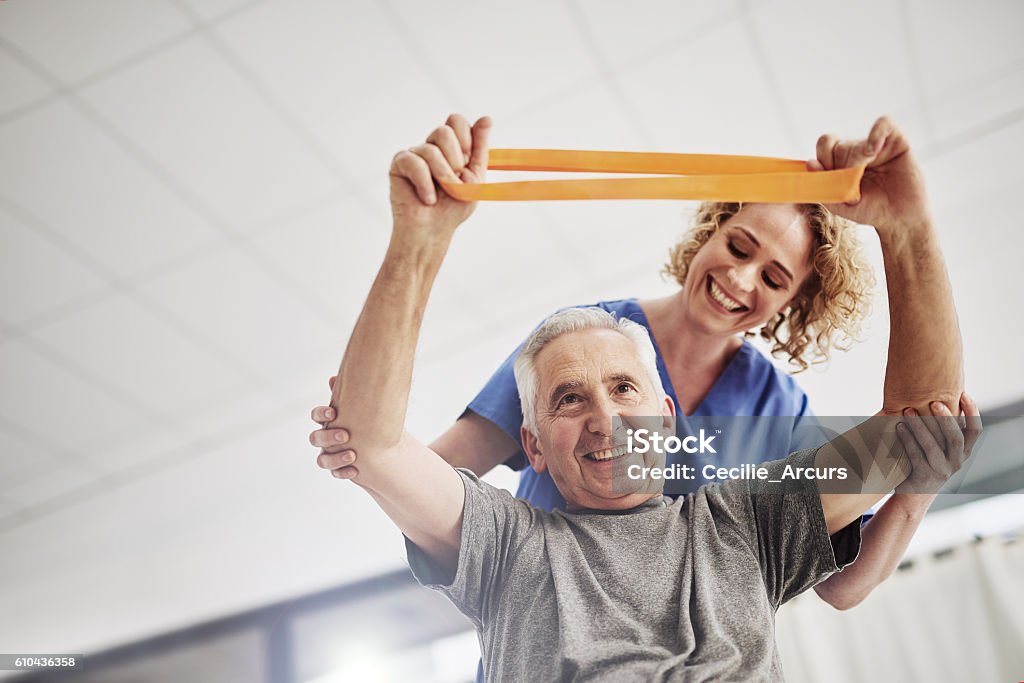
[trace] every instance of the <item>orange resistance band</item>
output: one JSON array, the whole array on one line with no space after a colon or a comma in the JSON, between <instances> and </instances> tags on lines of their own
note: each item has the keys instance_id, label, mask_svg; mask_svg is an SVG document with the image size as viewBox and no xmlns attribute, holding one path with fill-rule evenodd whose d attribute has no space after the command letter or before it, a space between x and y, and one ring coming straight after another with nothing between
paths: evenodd
<instances>
[{"instance_id":1,"label":"orange resistance band","mask_svg":"<svg viewBox=\"0 0 1024 683\"><path fill-rule=\"evenodd\" d=\"M608 199L661 199L739 201L777 203L833 203L857 201L860 196L859 187L864 168L858 167L829 171L809 172L804 161L752 156L520 149L491 149L489 156L489 170L650 174L672 174L645 178L600 178L565 180L543 180L476 184L440 183L445 192L457 199L465 201L510 201Z\"/></svg>"}]
</instances>

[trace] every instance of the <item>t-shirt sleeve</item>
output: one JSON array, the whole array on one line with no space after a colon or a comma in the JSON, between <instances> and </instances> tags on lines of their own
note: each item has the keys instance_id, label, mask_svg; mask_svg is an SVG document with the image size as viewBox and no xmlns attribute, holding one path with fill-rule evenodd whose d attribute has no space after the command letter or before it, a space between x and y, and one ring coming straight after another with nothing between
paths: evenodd
<instances>
[{"instance_id":1,"label":"t-shirt sleeve","mask_svg":"<svg viewBox=\"0 0 1024 683\"><path fill-rule=\"evenodd\" d=\"M769 474L765 480L745 480L731 482L723 486L720 504L728 508L725 512L737 525L757 552L763 578L771 603L777 607L853 562L859 553L861 540L859 519L829 537L816 479L790 476L800 468L813 468L817 448L797 452L782 460L763 463Z\"/></svg>"},{"instance_id":2,"label":"t-shirt sleeve","mask_svg":"<svg viewBox=\"0 0 1024 683\"><path fill-rule=\"evenodd\" d=\"M516 444L520 444L520 429L523 421L521 404L514 376L514 363L524 345L520 344L495 372L476 396L472 399L467 408L495 424L513 439ZM521 449L504 464L518 470L526 466L527 461Z\"/></svg>"},{"instance_id":3,"label":"t-shirt sleeve","mask_svg":"<svg viewBox=\"0 0 1024 683\"><path fill-rule=\"evenodd\" d=\"M418 582L447 596L459 610L480 627L488 619L491 611L498 603L506 574L522 542L539 523L536 510L524 502L514 499L508 492L483 482L468 470L457 469L463 480L465 495L458 563L454 576L440 567L406 537L405 542L410 569Z\"/></svg>"}]
</instances>

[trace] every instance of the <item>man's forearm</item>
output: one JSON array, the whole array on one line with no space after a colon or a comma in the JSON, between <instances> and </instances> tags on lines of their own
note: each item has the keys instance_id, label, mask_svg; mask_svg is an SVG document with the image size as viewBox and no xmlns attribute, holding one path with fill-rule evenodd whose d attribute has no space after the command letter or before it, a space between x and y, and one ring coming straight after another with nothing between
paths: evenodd
<instances>
[{"instance_id":1,"label":"man's forearm","mask_svg":"<svg viewBox=\"0 0 1024 683\"><path fill-rule=\"evenodd\" d=\"M855 563L816 586L815 590L821 598L837 609L849 609L860 603L897 568L913 536L935 495L917 494L894 494L862 529L862 549Z\"/></svg>"},{"instance_id":2,"label":"man's forearm","mask_svg":"<svg viewBox=\"0 0 1024 683\"><path fill-rule=\"evenodd\" d=\"M910 406L923 415L932 415L928 405L933 401L942 401L956 415L962 387L962 345L952 294L936 235L927 214L915 225L891 226L880 234L885 265L890 315L890 336L881 417L872 418L819 449L816 465L845 467L850 475L844 490L821 492L830 532L837 531L889 491L900 485L912 471L905 450L896 435L894 417Z\"/></svg>"},{"instance_id":3,"label":"man's forearm","mask_svg":"<svg viewBox=\"0 0 1024 683\"><path fill-rule=\"evenodd\" d=\"M344 448L358 451L360 458L359 472L353 481L367 491L404 534L439 565L453 571L459 554L464 491L460 476L437 455L405 433L404 425L415 350L429 293L447 247L447 240L404 242L396 232L348 344L331 400L338 416L331 425L349 430L350 438Z\"/></svg>"},{"instance_id":4,"label":"man's forearm","mask_svg":"<svg viewBox=\"0 0 1024 683\"><path fill-rule=\"evenodd\" d=\"M890 333L882 413L897 415L905 408L912 407L927 416L930 401L943 401L956 415L963 382L962 367L962 343L950 285L936 234L929 217L922 215L920 224L885 230L881 236L890 314Z\"/></svg>"},{"instance_id":5,"label":"man's forearm","mask_svg":"<svg viewBox=\"0 0 1024 683\"><path fill-rule=\"evenodd\" d=\"M396 445L403 434L415 350L429 293L448 246L446 241L412 245L398 237L393 237L384 260L353 331L340 368L331 403L338 416L329 426L347 428L351 435L348 447L363 455Z\"/></svg>"}]
</instances>

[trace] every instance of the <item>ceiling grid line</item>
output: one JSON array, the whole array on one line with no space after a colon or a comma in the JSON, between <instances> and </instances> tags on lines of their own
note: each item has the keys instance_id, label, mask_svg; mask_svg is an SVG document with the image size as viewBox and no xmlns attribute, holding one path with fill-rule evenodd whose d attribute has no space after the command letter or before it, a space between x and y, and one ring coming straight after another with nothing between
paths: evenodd
<instances>
[{"instance_id":1,"label":"ceiling grid line","mask_svg":"<svg viewBox=\"0 0 1024 683\"><path fill-rule=\"evenodd\" d=\"M934 99L972 94L976 90L996 83L1005 77L1024 70L1024 59L1010 62L989 71L981 75L949 85L936 92Z\"/></svg>"},{"instance_id":2,"label":"ceiling grid line","mask_svg":"<svg viewBox=\"0 0 1024 683\"><path fill-rule=\"evenodd\" d=\"M191 261L223 248L225 244L221 235L217 235L218 241L210 245L201 246L161 262L140 274L113 279L111 275L101 270L95 271L99 274L110 277L103 287L87 295L47 309L20 322L17 329L11 334L19 336L29 334L41 328L60 321L79 311L102 303L120 294L135 295L138 287L152 281L157 280L178 270ZM248 368L240 368L244 371L248 372Z\"/></svg>"},{"instance_id":3,"label":"ceiling grid line","mask_svg":"<svg viewBox=\"0 0 1024 683\"><path fill-rule=\"evenodd\" d=\"M953 134L926 147L920 154L921 160L933 160L955 151L965 146L1018 124L1024 120L1024 107L1020 107L1001 115Z\"/></svg>"},{"instance_id":4,"label":"ceiling grid line","mask_svg":"<svg viewBox=\"0 0 1024 683\"><path fill-rule=\"evenodd\" d=\"M104 473L103 469L91 462L78 458L71 450L28 427L5 416L0 413L0 432L14 437L37 449L52 460L82 468L93 474L99 475ZM53 423L58 424L56 416ZM24 483L24 476L21 481L16 483ZM5 479L5 485L10 483Z\"/></svg>"},{"instance_id":5,"label":"ceiling grid line","mask_svg":"<svg viewBox=\"0 0 1024 683\"><path fill-rule=\"evenodd\" d=\"M637 69L668 54L687 47L698 40L706 33L741 18L742 11L730 10L707 20L694 28L690 27L676 35L624 61L618 71L625 72ZM534 110L548 106L556 99L563 99L568 96L578 94L594 87L601 85L603 77L599 72L597 75L578 79L556 92L543 93L509 115L513 119L525 116Z\"/></svg>"},{"instance_id":6,"label":"ceiling grid line","mask_svg":"<svg viewBox=\"0 0 1024 683\"><path fill-rule=\"evenodd\" d=\"M719 15L705 20L701 23L693 27L689 26L678 34L653 45L624 61L621 67L621 71L632 71L671 53L687 48L707 34L738 20L745 10L730 8Z\"/></svg>"},{"instance_id":7,"label":"ceiling grid line","mask_svg":"<svg viewBox=\"0 0 1024 683\"><path fill-rule=\"evenodd\" d=\"M8 111L0 114L0 126L15 122L66 97L70 94L91 86L145 61L188 40L196 33L191 29L171 36L146 49L139 51L96 73L70 84L61 84L59 88L47 83L51 90L44 96ZM5 47L4 51L9 53Z\"/></svg>"}]
</instances>

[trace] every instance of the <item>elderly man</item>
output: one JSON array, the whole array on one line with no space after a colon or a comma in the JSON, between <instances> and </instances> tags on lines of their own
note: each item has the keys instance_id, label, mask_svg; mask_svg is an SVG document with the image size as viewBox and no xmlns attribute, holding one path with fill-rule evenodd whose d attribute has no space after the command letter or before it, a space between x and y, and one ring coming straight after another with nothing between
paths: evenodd
<instances>
[{"instance_id":1,"label":"elderly man","mask_svg":"<svg viewBox=\"0 0 1024 683\"><path fill-rule=\"evenodd\" d=\"M567 512L543 512L452 467L403 431L415 347L429 292L456 228L474 208L445 196L432 181L455 176L450 160L429 145L396 155L390 172L394 227L388 252L346 349L332 403L351 438L344 451L319 455L319 466L333 471L361 458L356 483L366 489L407 537L410 562L419 580L443 590L477 625L489 680L603 680L762 679L782 676L774 641L774 613L778 606L853 560L859 546L859 515L908 475L931 484L959 468L975 437L975 424L963 431L950 411L960 396L960 347L955 315L917 169L909 155L873 155L862 186L868 207L903 232L885 258L893 322L882 414L916 406L937 416L931 430L909 418L896 446L883 420L872 420L824 446L766 465L767 475L709 487L674 501L644 487L626 486L615 475L630 458L614 425L615 417L672 416L674 407L661 388L646 331L592 309L554 315L531 337L517 364L516 377L527 414L522 444L535 470L548 470L569 505ZM845 469L854 493L830 492L808 478L785 479L786 467ZM474 124L472 153L460 170L464 182L481 182L485 172L489 119ZM838 166L865 157L855 151L903 140L889 124L883 135L828 152Z\"/></svg>"}]
</instances>

